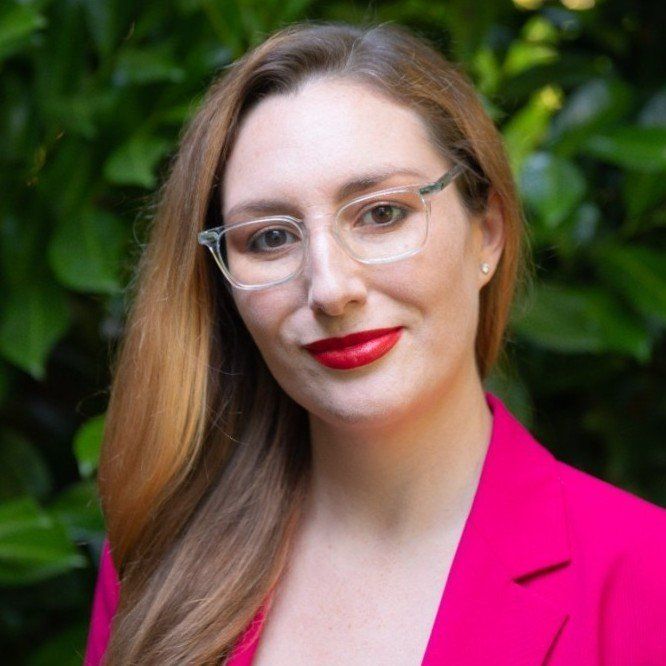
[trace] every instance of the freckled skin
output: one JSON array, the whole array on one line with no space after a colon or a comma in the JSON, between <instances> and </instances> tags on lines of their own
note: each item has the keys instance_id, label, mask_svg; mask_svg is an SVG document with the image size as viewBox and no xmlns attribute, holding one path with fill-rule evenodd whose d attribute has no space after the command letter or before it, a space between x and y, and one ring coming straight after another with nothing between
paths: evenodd
<instances>
[{"instance_id":1,"label":"freckled skin","mask_svg":"<svg viewBox=\"0 0 666 666\"><path fill-rule=\"evenodd\" d=\"M432 214L428 241L419 254L385 265L364 265L347 256L327 229L337 209L332 195L339 184L354 175L390 164L422 171L423 179L399 175L374 189L403 185L423 185L436 181L450 166L429 143L421 118L413 111L391 101L358 83L328 79L309 83L296 95L273 95L261 101L244 120L225 169L222 192L223 212L243 200L260 196L287 198L302 210L311 235L310 264L301 275L287 283L262 291L232 290L234 300L267 365L282 388L316 418L340 431L387 430L424 412L442 394L475 377L473 354L480 288L491 279L501 252L500 224L469 218L452 184L430 197ZM324 368L299 345L355 331L404 325L401 340L388 354L368 365L350 370ZM491 264L491 272L486 276L478 269L483 260Z\"/></svg>"}]
</instances>

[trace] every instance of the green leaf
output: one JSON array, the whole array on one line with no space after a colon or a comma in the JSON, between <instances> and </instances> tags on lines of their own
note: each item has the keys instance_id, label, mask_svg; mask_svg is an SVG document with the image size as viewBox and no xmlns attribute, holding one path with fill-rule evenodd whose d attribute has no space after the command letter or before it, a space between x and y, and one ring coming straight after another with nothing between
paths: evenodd
<instances>
[{"instance_id":1,"label":"green leaf","mask_svg":"<svg viewBox=\"0 0 666 666\"><path fill-rule=\"evenodd\" d=\"M501 70L496 56L492 49L487 45L483 45L474 55L471 65L475 74L475 85L480 92L486 95L491 95L495 94L499 86L501 78Z\"/></svg>"},{"instance_id":2,"label":"green leaf","mask_svg":"<svg viewBox=\"0 0 666 666\"><path fill-rule=\"evenodd\" d=\"M313 0L286 0L278 3L276 8L280 15L280 22L283 23L291 22L302 18L306 18L306 11L309 6L313 4Z\"/></svg>"},{"instance_id":3,"label":"green leaf","mask_svg":"<svg viewBox=\"0 0 666 666\"><path fill-rule=\"evenodd\" d=\"M117 111L118 93L116 89L103 90L85 89L75 94L59 95L54 95L45 105L53 119L67 133L80 136L88 140L96 138L98 134L98 125L110 115Z\"/></svg>"},{"instance_id":4,"label":"green leaf","mask_svg":"<svg viewBox=\"0 0 666 666\"><path fill-rule=\"evenodd\" d=\"M184 80L186 72L176 61L169 44L165 44L149 48L140 49L129 47L122 50L117 57L117 65L113 77L113 81L116 85L123 86L131 84L139 85L162 81L176 83Z\"/></svg>"},{"instance_id":5,"label":"green leaf","mask_svg":"<svg viewBox=\"0 0 666 666\"><path fill-rule=\"evenodd\" d=\"M117 9L118 3L107 0L82 0L81 4L85 12L88 26L97 49L98 53L104 57L108 57L112 51L118 36L118 24Z\"/></svg>"},{"instance_id":6,"label":"green leaf","mask_svg":"<svg viewBox=\"0 0 666 666\"><path fill-rule=\"evenodd\" d=\"M91 480L85 480L71 485L61 492L56 499L49 507L49 513L56 517L67 529L69 539L74 542L87 542L104 533L105 525L95 482Z\"/></svg>"},{"instance_id":7,"label":"green leaf","mask_svg":"<svg viewBox=\"0 0 666 666\"><path fill-rule=\"evenodd\" d=\"M110 182L121 185L136 185L150 189L154 187L157 180L154 171L160 159L168 153L170 146L170 142L164 139L142 135L137 135L117 149L108 159L104 167L104 175Z\"/></svg>"},{"instance_id":8,"label":"green leaf","mask_svg":"<svg viewBox=\"0 0 666 666\"><path fill-rule=\"evenodd\" d=\"M9 369L8 365L0 361L0 405L6 399L10 383L9 376Z\"/></svg>"},{"instance_id":9,"label":"green leaf","mask_svg":"<svg viewBox=\"0 0 666 666\"><path fill-rule=\"evenodd\" d=\"M583 201L567 219L557 231L547 236L544 243L550 243L558 248L560 256L573 260L580 251L581 247L592 245L596 240L601 218L601 212L595 204Z\"/></svg>"},{"instance_id":10,"label":"green leaf","mask_svg":"<svg viewBox=\"0 0 666 666\"><path fill-rule=\"evenodd\" d=\"M164 109L156 112L156 116L159 120L159 122L168 125L175 125L179 127L191 118L197 110L190 100Z\"/></svg>"},{"instance_id":11,"label":"green leaf","mask_svg":"<svg viewBox=\"0 0 666 666\"><path fill-rule=\"evenodd\" d=\"M0 8L0 61L20 50L27 42L32 33L46 26L47 21L35 8L23 3L5 1Z\"/></svg>"},{"instance_id":12,"label":"green leaf","mask_svg":"<svg viewBox=\"0 0 666 666\"><path fill-rule=\"evenodd\" d=\"M90 77L92 64L87 49L88 37L83 13L77 3L72 4L65 2L49 2L48 15L49 27L39 35L38 48L32 49L34 73L31 77L34 87L35 103L39 105L57 95L78 90L83 85L83 81ZM41 123L49 121L45 117ZM38 4L35 0L29 4Z\"/></svg>"},{"instance_id":13,"label":"green leaf","mask_svg":"<svg viewBox=\"0 0 666 666\"><path fill-rule=\"evenodd\" d=\"M48 199L49 213L49 230L53 225L52 220L78 214L80 210L88 205L91 197L91 193L99 179L99 171L100 167L97 159L91 151L90 144L78 136L68 136L51 157L47 167L43 169L40 180L40 191L44 193L41 197ZM46 245L42 240L40 248Z\"/></svg>"},{"instance_id":14,"label":"green leaf","mask_svg":"<svg viewBox=\"0 0 666 666\"><path fill-rule=\"evenodd\" d=\"M86 568L87 561L68 538L64 527L50 516L30 497L22 497L0 504L0 585L11 586L29 585L77 568Z\"/></svg>"},{"instance_id":15,"label":"green leaf","mask_svg":"<svg viewBox=\"0 0 666 666\"><path fill-rule=\"evenodd\" d=\"M559 226L576 208L582 200L586 191L586 182L581 172L576 165L564 158L549 153L539 152L533 154L526 160L520 175L520 188L525 202L530 209L536 213L544 226L549 229L553 229Z\"/></svg>"},{"instance_id":16,"label":"green leaf","mask_svg":"<svg viewBox=\"0 0 666 666\"><path fill-rule=\"evenodd\" d=\"M105 418L105 414L101 414L90 419L81 425L75 435L73 445L74 453L77 460L80 475L85 478L90 478L97 469L100 451L103 437Z\"/></svg>"},{"instance_id":17,"label":"green leaf","mask_svg":"<svg viewBox=\"0 0 666 666\"><path fill-rule=\"evenodd\" d=\"M513 313L512 324L518 334L537 346L561 353L603 353L614 352L631 356L642 362L649 360L652 341L648 332L635 318L631 311L624 308L612 295L601 289L593 287L575 287L551 283L543 283L536 287L527 309L523 307L520 314Z\"/></svg>"},{"instance_id":18,"label":"green leaf","mask_svg":"<svg viewBox=\"0 0 666 666\"><path fill-rule=\"evenodd\" d=\"M594 248L594 255L596 270L604 281L617 291L625 296L629 303L646 316L658 320L662 325L666 325L666 255L663 251L635 245L630 246L606 243Z\"/></svg>"},{"instance_id":19,"label":"green leaf","mask_svg":"<svg viewBox=\"0 0 666 666\"><path fill-rule=\"evenodd\" d=\"M24 666L52 666L56 664L60 666L81 666L81 657L85 648L89 627L89 620L85 619L60 630L56 635L47 639L25 658Z\"/></svg>"},{"instance_id":20,"label":"green leaf","mask_svg":"<svg viewBox=\"0 0 666 666\"><path fill-rule=\"evenodd\" d=\"M41 498L50 492L52 483L50 471L38 449L32 443L19 433L6 429L1 432L0 459L0 502L18 496L29 495Z\"/></svg>"},{"instance_id":21,"label":"green leaf","mask_svg":"<svg viewBox=\"0 0 666 666\"><path fill-rule=\"evenodd\" d=\"M20 286L34 279L35 267L39 265L42 260L41 256L41 226L34 221L28 224L13 212L9 212L0 218L0 268L2 275L2 280L5 285Z\"/></svg>"},{"instance_id":22,"label":"green leaf","mask_svg":"<svg viewBox=\"0 0 666 666\"><path fill-rule=\"evenodd\" d=\"M632 126L620 128L609 134L592 136L583 145L583 151L603 161L622 167L642 172L661 172L666 171L666 127L653 127Z\"/></svg>"},{"instance_id":23,"label":"green leaf","mask_svg":"<svg viewBox=\"0 0 666 666\"><path fill-rule=\"evenodd\" d=\"M514 174L520 173L525 158L537 148L547 131L550 119L560 104L561 91L548 86L538 91L530 99L527 105L514 114L504 126L502 131Z\"/></svg>"},{"instance_id":24,"label":"green leaf","mask_svg":"<svg viewBox=\"0 0 666 666\"><path fill-rule=\"evenodd\" d=\"M654 216L648 220L646 214L666 199L666 179L663 172L652 173L641 171L631 171L626 173L623 188L623 195L626 205L628 218L622 231L628 235L657 226L659 219ZM650 98L641 111L637 120L638 125L644 127L657 127L666 128L666 88L663 88Z\"/></svg>"},{"instance_id":25,"label":"green leaf","mask_svg":"<svg viewBox=\"0 0 666 666\"><path fill-rule=\"evenodd\" d=\"M240 3L236 1L221 3L211 0L177 0L178 7L182 11L188 13L195 11L202 11L205 16L206 22L214 32L216 39L230 49L232 60L242 55L247 46L247 36L245 24L253 19L256 12L256 8L247 6L241 8Z\"/></svg>"},{"instance_id":26,"label":"green leaf","mask_svg":"<svg viewBox=\"0 0 666 666\"><path fill-rule=\"evenodd\" d=\"M537 89L546 85L556 85L566 90L584 83L599 73L599 67L587 54L562 51L557 60L528 68L513 77L503 81L501 90L502 98L508 100L526 99Z\"/></svg>"},{"instance_id":27,"label":"green leaf","mask_svg":"<svg viewBox=\"0 0 666 666\"><path fill-rule=\"evenodd\" d=\"M122 290L119 276L126 236L124 225L118 218L103 210L87 209L78 217L68 217L60 221L49 244L49 259L51 267L62 284L77 291L113 294Z\"/></svg>"},{"instance_id":28,"label":"green leaf","mask_svg":"<svg viewBox=\"0 0 666 666\"><path fill-rule=\"evenodd\" d=\"M536 15L527 20L521 32L523 37L527 42L534 43L543 43L556 44L559 38L558 31L554 25L542 15Z\"/></svg>"},{"instance_id":29,"label":"green leaf","mask_svg":"<svg viewBox=\"0 0 666 666\"><path fill-rule=\"evenodd\" d=\"M627 226L629 230L637 230L640 226L641 217L648 211L663 201L666 196L666 178L664 174L629 171L625 175L622 191L627 210Z\"/></svg>"},{"instance_id":30,"label":"green leaf","mask_svg":"<svg viewBox=\"0 0 666 666\"><path fill-rule=\"evenodd\" d=\"M638 116L637 123L642 126L658 126L662 127L666 126L666 87L663 87L654 95L648 100Z\"/></svg>"},{"instance_id":31,"label":"green leaf","mask_svg":"<svg viewBox=\"0 0 666 666\"><path fill-rule=\"evenodd\" d=\"M508 51L503 65L503 69L506 76L512 77L525 71L540 65L549 64L554 62L558 59L559 55L556 49L549 45L529 42L517 41L512 43Z\"/></svg>"},{"instance_id":32,"label":"green leaf","mask_svg":"<svg viewBox=\"0 0 666 666\"><path fill-rule=\"evenodd\" d=\"M599 78L588 82L578 88L567 100L561 111L553 120L549 139L557 143L558 152L568 153L576 149L592 132L596 133L612 126L624 117L630 111L633 101L632 91L626 84L616 79L605 79Z\"/></svg>"},{"instance_id":33,"label":"green leaf","mask_svg":"<svg viewBox=\"0 0 666 666\"><path fill-rule=\"evenodd\" d=\"M30 135L33 124L32 116L34 105L34 94L25 78L10 70L3 72L0 84L0 98L3 102L0 106L0 153L3 162L9 163L26 164L33 153L34 137ZM6 188L9 183L5 183Z\"/></svg>"},{"instance_id":34,"label":"green leaf","mask_svg":"<svg viewBox=\"0 0 666 666\"><path fill-rule=\"evenodd\" d=\"M52 279L42 278L28 284L13 286L4 305L0 325L0 353L8 360L32 375L36 380L44 379L46 359L52 348L69 327L70 317L66 294Z\"/></svg>"}]
</instances>

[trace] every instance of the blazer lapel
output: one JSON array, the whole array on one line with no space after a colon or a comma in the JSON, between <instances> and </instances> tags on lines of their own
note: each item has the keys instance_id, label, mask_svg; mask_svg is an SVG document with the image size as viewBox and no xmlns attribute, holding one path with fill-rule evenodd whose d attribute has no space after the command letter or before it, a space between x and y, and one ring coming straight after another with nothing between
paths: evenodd
<instances>
[{"instance_id":1,"label":"blazer lapel","mask_svg":"<svg viewBox=\"0 0 666 666\"><path fill-rule=\"evenodd\" d=\"M571 555L567 531L564 500L554 458L508 410L498 397L486 391L486 400L493 413L493 429L475 497L453 561L423 660L423 666L447 664L484 665L491 663L532 666L544 663L569 615L561 600L548 598L537 592L535 587L520 584L528 578L554 575L570 562Z\"/></svg>"}]
</instances>

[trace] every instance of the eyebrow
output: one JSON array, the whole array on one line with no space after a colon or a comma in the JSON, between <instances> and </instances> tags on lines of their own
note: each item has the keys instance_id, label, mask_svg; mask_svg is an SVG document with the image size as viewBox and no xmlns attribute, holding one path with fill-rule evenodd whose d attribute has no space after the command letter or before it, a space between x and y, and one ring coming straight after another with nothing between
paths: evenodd
<instances>
[{"instance_id":1,"label":"eyebrow","mask_svg":"<svg viewBox=\"0 0 666 666\"><path fill-rule=\"evenodd\" d=\"M408 175L426 178L422 172L411 169L389 167L356 176L339 186L335 194L336 204L340 204L346 199L353 195L373 188L398 175L404 176ZM299 212L292 202L277 198L267 198L241 202L230 209L224 218L230 218L240 215L268 215L286 211L298 217Z\"/></svg>"}]
</instances>

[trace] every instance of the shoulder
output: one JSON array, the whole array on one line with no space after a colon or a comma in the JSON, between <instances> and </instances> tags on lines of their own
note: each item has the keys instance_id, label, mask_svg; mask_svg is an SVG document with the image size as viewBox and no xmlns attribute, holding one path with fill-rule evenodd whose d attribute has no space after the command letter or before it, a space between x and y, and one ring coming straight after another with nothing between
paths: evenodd
<instances>
[{"instance_id":1,"label":"shoulder","mask_svg":"<svg viewBox=\"0 0 666 666\"><path fill-rule=\"evenodd\" d=\"M607 548L615 548L622 551L636 551L639 545L648 545L661 555L666 554L666 509L622 488L558 460L554 460L562 486L569 519L573 524L585 529L590 539L600 542ZM651 557L649 553L644 553L644 557Z\"/></svg>"},{"instance_id":2,"label":"shoulder","mask_svg":"<svg viewBox=\"0 0 666 666\"><path fill-rule=\"evenodd\" d=\"M656 655L666 660L666 515L665 509L630 492L564 463L556 461L564 496L576 589L588 608L591 601L598 619L597 634L606 654L617 656L619 663L653 663Z\"/></svg>"}]
</instances>

